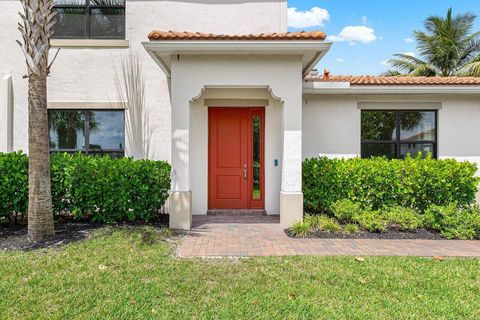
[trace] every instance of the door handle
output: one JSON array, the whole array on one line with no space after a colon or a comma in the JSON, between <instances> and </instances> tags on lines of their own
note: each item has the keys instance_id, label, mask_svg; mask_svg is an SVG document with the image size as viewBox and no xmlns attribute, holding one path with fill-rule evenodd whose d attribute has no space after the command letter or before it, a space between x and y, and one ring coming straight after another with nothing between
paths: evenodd
<instances>
[{"instance_id":1,"label":"door handle","mask_svg":"<svg viewBox=\"0 0 480 320\"><path fill-rule=\"evenodd\" d=\"M248 174L247 166L248 165L244 164L243 173L244 179L247 180L247 172Z\"/></svg>"}]
</instances>

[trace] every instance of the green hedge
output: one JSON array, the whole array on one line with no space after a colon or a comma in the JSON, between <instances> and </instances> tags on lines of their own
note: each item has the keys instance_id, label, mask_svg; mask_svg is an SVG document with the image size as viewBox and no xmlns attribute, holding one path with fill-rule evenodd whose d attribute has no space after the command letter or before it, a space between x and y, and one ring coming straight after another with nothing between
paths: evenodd
<instances>
[{"instance_id":1,"label":"green hedge","mask_svg":"<svg viewBox=\"0 0 480 320\"><path fill-rule=\"evenodd\" d=\"M130 158L112 159L108 157L93 157L80 154L71 155L67 154L56 154L51 157L52 196L53 211L57 214L69 213L78 218L104 222L114 222L126 220L142 220L146 221L152 218L167 199L170 188L170 164L161 161L135 160ZM28 157L20 153L0 154L0 216L10 219L17 215L26 215L28 202Z\"/></svg>"},{"instance_id":2,"label":"green hedge","mask_svg":"<svg viewBox=\"0 0 480 320\"><path fill-rule=\"evenodd\" d=\"M378 210L400 206L415 209L422 213L431 205L447 205L451 203L456 203L461 206L470 204L474 202L479 180L475 175L477 171L477 166L471 163L452 160L436 160L429 157L425 159L419 157L402 160L389 160L384 158L335 160L324 158L308 159L303 162L303 186L305 211L309 213L320 213L327 212L331 204L338 200L349 199L363 206Z\"/></svg>"},{"instance_id":3,"label":"green hedge","mask_svg":"<svg viewBox=\"0 0 480 320\"><path fill-rule=\"evenodd\" d=\"M27 212L28 196L28 160L27 156L21 153L0 153L0 218L4 217L10 220L15 220L23 215Z\"/></svg>"}]
</instances>

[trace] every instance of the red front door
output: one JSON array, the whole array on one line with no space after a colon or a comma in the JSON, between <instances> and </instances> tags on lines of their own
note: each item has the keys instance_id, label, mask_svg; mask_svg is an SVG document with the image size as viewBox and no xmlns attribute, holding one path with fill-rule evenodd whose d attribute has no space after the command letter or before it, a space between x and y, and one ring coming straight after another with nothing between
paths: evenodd
<instances>
[{"instance_id":1,"label":"red front door","mask_svg":"<svg viewBox=\"0 0 480 320\"><path fill-rule=\"evenodd\" d=\"M264 118L264 108L209 108L209 209L238 209L263 208L263 149L264 132L263 128Z\"/></svg>"}]
</instances>

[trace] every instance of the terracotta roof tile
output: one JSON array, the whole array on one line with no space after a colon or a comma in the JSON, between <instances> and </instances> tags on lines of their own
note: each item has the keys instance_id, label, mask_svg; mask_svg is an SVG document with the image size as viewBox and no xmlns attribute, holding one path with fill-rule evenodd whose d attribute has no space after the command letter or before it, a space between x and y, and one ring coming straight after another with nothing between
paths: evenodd
<instances>
[{"instance_id":1,"label":"terracotta roof tile","mask_svg":"<svg viewBox=\"0 0 480 320\"><path fill-rule=\"evenodd\" d=\"M378 85L480 85L480 77L424 77L402 76L383 77L381 76L331 76L325 77L314 74L306 77L304 81L311 82L349 82L351 86L373 85L371 86Z\"/></svg>"},{"instance_id":2,"label":"terracotta roof tile","mask_svg":"<svg viewBox=\"0 0 480 320\"><path fill-rule=\"evenodd\" d=\"M248 34L242 35L234 35L218 34L194 32L159 31L152 31L148 36L149 40L153 41L170 40L325 40L326 34L320 31L310 31L275 33Z\"/></svg>"}]
</instances>

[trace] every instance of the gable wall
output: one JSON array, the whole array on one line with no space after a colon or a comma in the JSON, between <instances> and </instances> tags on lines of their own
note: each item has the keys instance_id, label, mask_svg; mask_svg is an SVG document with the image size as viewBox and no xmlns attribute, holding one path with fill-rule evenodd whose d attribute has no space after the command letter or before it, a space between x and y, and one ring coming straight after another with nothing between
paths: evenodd
<instances>
[{"instance_id":1,"label":"gable wall","mask_svg":"<svg viewBox=\"0 0 480 320\"><path fill-rule=\"evenodd\" d=\"M78 102L97 103L122 101L122 96L119 91L117 77L121 71L121 60L130 54L137 57L141 61L145 85L146 98L143 112L149 124L132 124L136 126L147 127L144 133L148 140L142 148L138 148L138 138L126 138L127 155L155 159L170 160L170 146L171 132L169 84L167 79L159 68L141 46L141 41L147 41L147 34L154 29L165 30L194 31L221 33L254 33L286 31L286 0L178 0L174 1L152 0L126 0L126 36L129 41L129 48L62 48L54 65L48 81L48 102ZM18 13L21 9L20 1L0 0L0 11L2 15L0 22L0 78L8 74L13 75L14 101L14 149L21 149L27 152L27 80L21 78L26 72L24 57L15 41L21 37L17 27L19 20ZM0 108L6 108L2 97ZM50 54L52 58L56 50L52 49ZM0 135L3 126L0 122Z\"/></svg>"}]
</instances>

